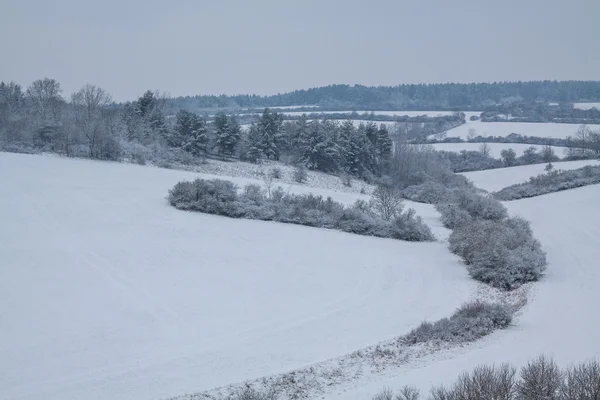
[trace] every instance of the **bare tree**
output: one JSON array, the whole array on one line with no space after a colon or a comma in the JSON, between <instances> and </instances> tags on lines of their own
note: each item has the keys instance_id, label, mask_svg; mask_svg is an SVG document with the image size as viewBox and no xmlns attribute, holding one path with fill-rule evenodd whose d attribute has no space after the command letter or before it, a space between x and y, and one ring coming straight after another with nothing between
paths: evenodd
<instances>
[{"instance_id":1,"label":"bare tree","mask_svg":"<svg viewBox=\"0 0 600 400\"><path fill-rule=\"evenodd\" d=\"M520 376L521 380L516 388L520 398L531 400L548 400L559 399L563 379L562 374L555 361L544 356L540 357L529 363L521 369Z\"/></svg>"},{"instance_id":2,"label":"bare tree","mask_svg":"<svg viewBox=\"0 0 600 400\"><path fill-rule=\"evenodd\" d=\"M470 141L471 141L477 136L477 132L476 131L474 128L469 128L467 136L467 140Z\"/></svg>"},{"instance_id":3,"label":"bare tree","mask_svg":"<svg viewBox=\"0 0 600 400\"><path fill-rule=\"evenodd\" d=\"M28 88L26 92L26 96L31 108L34 113L38 128L50 125L58 125L60 119L64 101L61 95L62 91L60 85L56 80L48 78L34 81Z\"/></svg>"},{"instance_id":4,"label":"bare tree","mask_svg":"<svg viewBox=\"0 0 600 400\"><path fill-rule=\"evenodd\" d=\"M410 386L404 386L396 396L396 400L419 400L420 396L420 391L414 387Z\"/></svg>"},{"instance_id":5,"label":"bare tree","mask_svg":"<svg viewBox=\"0 0 600 400\"><path fill-rule=\"evenodd\" d=\"M588 148L590 137L591 131L587 125L580 125L575 135L576 139L580 142L579 143L582 155Z\"/></svg>"},{"instance_id":6,"label":"bare tree","mask_svg":"<svg viewBox=\"0 0 600 400\"><path fill-rule=\"evenodd\" d=\"M374 211L375 210L380 214L383 219L389 220L399 215L402 211L402 199L400 189L389 183L385 183L377 186L372 195L372 199L371 200Z\"/></svg>"},{"instance_id":7,"label":"bare tree","mask_svg":"<svg viewBox=\"0 0 600 400\"><path fill-rule=\"evenodd\" d=\"M483 154L484 156L489 157L491 153L491 149L489 145L486 143L482 143L480 147L479 148L479 152Z\"/></svg>"},{"instance_id":8,"label":"bare tree","mask_svg":"<svg viewBox=\"0 0 600 400\"><path fill-rule=\"evenodd\" d=\"M86 84L77 92L72 95L71 98L75 119L74 120L75 124L80 130L86 139L89 149L89 154L91 158L95 157L97 144L98 140L106 128L102 122L104 109L111 101L110 95L102 89L93 85Z\"/></svg>"}]
</instances>

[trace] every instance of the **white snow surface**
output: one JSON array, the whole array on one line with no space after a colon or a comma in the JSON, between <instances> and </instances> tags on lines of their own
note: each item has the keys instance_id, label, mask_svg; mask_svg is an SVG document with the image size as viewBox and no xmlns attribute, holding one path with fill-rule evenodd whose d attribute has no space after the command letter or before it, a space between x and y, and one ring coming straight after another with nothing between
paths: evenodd
<instances>
[{"instance_id":1,"label":"white snow surface","mask_svg":"<svg viewBox=\"0 0 600 400\"><path fill-rule=\"evenodd\" d=\"M464 139L468 139L469 130L473 129L477 135L486 136L498 136L505 137L512 133L547 138L565 138L569 136L574 136L579 126L576 124L552 123L531 123L509 122L491 122L471 121L467 117L467 123L447 131L447 137L460 137Z\"/></svg>"},{"instance_id":2,"label":"white snow surface","mask_svg":"<svg viewBox=\"0 0 600 400\"><path fill-rule=\"evenodd\" d=\"M540 152L544 147L543 145L537 145L514 143L486 143L490 150L490 156L500 159L502 150L511 148L516 152L517 156L521 156L525 150L532 146ZM472 151L479 151L483 143L437 143L431 145L437 150L456 152L459 152L463 150ZM552 146L556 155L562 157L566 149L566 147Z\"/></svg>"},{"instance_id":3,"label":"white snow surface","mask_svg":"<svg viewBox=\"0 0 600 400\"><path fill-rule=\"evenodd\" d=\"M576 108L586 110L594 108L600 110L600 103L586 102L588 103L574 103L574 108Z\"/></svg>"},{"instance_id":4,"label":"white snow surface","mask_svg":"<svg viewBox=\"0 0 600 400\"><path fill-rule=\"evenodd\" d=\"M175 210L164 201L168 190L179 180L211 175L124 164L65 159L58 157L0 153L0 331L0 399L159 399L288 371L348 353L405 333L425 319L435 320L450 314L477 290L458 259L448 252L444 243L410 243L285 224L235 219ZM349 203L362 195L290 185L292 191L311 191L330 196ZM422 205L416 209L429 222L435 222L433 207ZM234 178L237 184L258 181ZM433 227L438 234L445 230L438 225Z\"/></svg>"},{"instance_id":5,"label":"white snow surface","mask_svg":"<svg viewBox=\"0 0 600 400\"><path fill-rule=\"evenodd\" d=\"M585 187L506 203L510 213L524 217L531 222L533 230L547 252L548 266L545 277L532 287L528 304L521 310L509 329L496 332L480 341L462 347L434 353L390 371L337 387L322 397L329 399L360 400L369 399L385 387L397 390L406 385L414 385L427 395L432 385L451 384L464 371L469 371L477 365L509 362L519 367L541 354L552 356L561 367L600 357L600 321L597 315L597 307L600 302L600 270L597 265L600 258L600 215L597 211L600 194L600 184Z\"/></svg>"},{"instance_id":6,"label":"white snow surface","mask_svg":"<svg viewBox=\"0 0 600 400\"><path fill-rule=\"evenodd\" d=\"M468 172L462 174L472 181L476 186L489 192L498 191L508 186L528 181L530 177L536 176L545 172L546 164L534 164L532 165L518 166L505 168ZM557 162L553 164L555 170L569 170L581 168L587 165L600 165L600 161L596 160L580 160L574 161Z\"/></svg>"},{"instance_id":7,"label":"white snow surface","mask_svg":"<svg viewBox=\"0 0 600 400\"><path fill-rule=\"evenodd\" d=\"M451 115L454 113L451 111L384 111L376 111L358 110L354 112L362 115L366 113L369 114L379 115L398 116L410 116L408 117L422 116L424 115L432 117L441 116ZM327 114L350 114L355 111L342 110L344 111L326 111L316 110L312 113ZM283 111L282 113L286 115L295 116L299 116L303 114L309 114L312 112L301 111L303 112L293 111Z\"/></svg>"}]
</instances>

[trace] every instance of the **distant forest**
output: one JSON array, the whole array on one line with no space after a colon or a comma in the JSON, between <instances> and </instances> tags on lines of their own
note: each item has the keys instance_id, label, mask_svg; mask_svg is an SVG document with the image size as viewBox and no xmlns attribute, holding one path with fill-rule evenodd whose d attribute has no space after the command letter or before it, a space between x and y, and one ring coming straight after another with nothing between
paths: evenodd
<instances>
[{"instance_id":1,"label":"distant forest","mask_svg":"<svg viewBox=\"0 0 600 400\"><path fill-rule=\"evenodd\" d=\"M422 84L408 84L393 86L333 85L268 96L248 95L203 95L171 98L167 102L167 108L177 110L182 109L198 112L217 108L226 109L259 108L281 106L318 106L322 110L435 110L464 111L473 110L482 111L490 107L506 104L539 102L548 103L600 102L600 81L532 81L524 82Z\"/></svg>"}]
</instances>

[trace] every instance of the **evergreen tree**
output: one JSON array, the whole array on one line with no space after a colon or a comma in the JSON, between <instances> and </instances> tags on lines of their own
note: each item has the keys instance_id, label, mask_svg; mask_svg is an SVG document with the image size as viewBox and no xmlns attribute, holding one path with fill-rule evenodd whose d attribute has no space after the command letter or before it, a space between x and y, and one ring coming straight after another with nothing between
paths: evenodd
<instances>
[{"instance_id":1,"label":"evergreen tree","mask_svg":"<svg viewBox=\"0 0 600 400\"><path fill-rule=\"evenodd\" d=\"M174 129L172 133L168 138L169 144L173 147L181 148L186 151L196 156L205 155L207 151L208 139L208 131L204 119L196 114L185 110L180 110L176 116L176 121Z\"/></svg>"},{"instance_id":2,"label":"evergreen tree","mask_svg":"<svg viewBox=\"0 0 600 400\"><path fill-rule=\"evenodd\" d=\"M215 144L217 149L218 155L222 156L222 155L226 153L228 140L228 118L224 112L218 112L215 116L214 122L215 134Z\"/></svg>"},{"instance_id":3,"label":"evergreen tree","mask_svg":"<svg viewBox=\"0 0 600 400\"><path fill-rule=\"evenodd\" d=\"M283 116L266 108L263 113L258 122L258 127L261 137L261 150L267 159L279 160L280 154L279 146L283 140L282 130Z\"/></svg>"},{"instance_id":4,"label":"evergreen tree","mask_svg":"<svg viewBox=\"0 0 600 400\"><path fill-rule=\"evenodd\" d=\"M338 146L335 142L336 125L327 120L322 122L315 120L309 124L308 129L305 134L301 136L299 145L301 154L301 162L309 168L325 171L335 171L338 167L339 151Z\"/></svg>"},{"instance_id":5,"label":"evergreen tree","mask_svg":"<svg viewBox=\"0 0 600 400\"><path fill-rule=\"evenodd\" d=\"M378 163L379 169L379 173L382 173L387 168L389 160L391 156L393 148L393 143L389 135L389 133L385 124L381 124L378 130L377 135L377 139L376 144Z\"/></svg>"},{"instance_id":6,"label":"evergreen tree","mask_svg":"<svg viewBox=\"0 0 600 400\"><path fill-rule=\"evenodd\" d=\"M246 154L246 158L253 162L257 162L266 157L263 151L263 142L262 137L259 126L255 123L250 125L247 137L248 146L248 150Z\"/></svg>"},{"instance_id":7,"label":"evergreen tree","mask_svg":"<svg viewBox=\"0 0 600 400\"><path fill-rule=\"evenodd\" d=\"M208 130L204 118L200 117L193 113L194 116L192 126L191 134L187 139L183 147L184 150L195 156L206 156L208 148L209 137L208 136Z\"/></svg>"},{"instance_id":8,"label":"evergreen tree","mask_svg":"<svg viewBox=\"0 0 600 400\"><path fill-rule=\"evenodd\" d=\"M353 175L358 173L356 166L356 150L353 144L355 129L353 122L351 120L347 120L342 123L339 129L338 141L339 145L340 168L346 173Z\"/></svg>"},{"instance_id":9,"label":"evergreen tree","mask_svg":"<svg viewBox=\"0 0 600 400\"><path fill-rule=\"evenodd\" d=\"M230 155L235 154L236 149L240 141L241 137L241 128L235 116L230 116L227 122L227 137L224 143L224 153Z\"/></svg>"}]
</instances>

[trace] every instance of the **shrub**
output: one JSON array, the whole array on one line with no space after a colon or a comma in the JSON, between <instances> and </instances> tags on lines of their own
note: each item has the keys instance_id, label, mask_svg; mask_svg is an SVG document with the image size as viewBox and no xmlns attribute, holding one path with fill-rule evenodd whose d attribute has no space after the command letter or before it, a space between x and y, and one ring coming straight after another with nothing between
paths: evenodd
<instances>
[{"instance_id":1,"label":"shrub","mask_svg":"<svg viewBox=\"0 0 600 400\"><path fill-rule=\"evenodd\" d=\"M308 174L305 167L301 166L297 166L299 167L296 167L293 173L293 180L298 183L303 183L307 180L308 176Z\"/></svg>"},{"instance_id":2,"label":"shrub","mask_svg":"<svg viewBox=\"0 0 600 400\"><path fill-rule=\"evenodd\" d=\"M454 190L450 196L452 202L456 204L461 209L467 212L472 217L476 219L495 220L500 220L506 218L508 215L506 208L497 200L492 197L480 195L473 191L460 189L458 190Z\"/></svg>"},{"instance_id":3,"label":"shrub","mask_svg":"<svg viewBox=\"0 0 600 400\"><path fill-rule=\"evenodd\" d=\"M426 181L426 182L416 185L409 186L402 191L402 196L413 201L432 204L442 201L447 197L449 189L440 183L432 181Z\"/></svg>"},{"instance_id":4,"label":"shrub","mask_svg":"<svg viewBox=\"0 0 600 400\"><path fill-rule=\"evenodd\" d=\"M460 225L452 232L449 238L449 247L452 252L462 257L467 265L469 273L473 278L501 289L512 290L527 282L540 280L546 265L546 258L540 244L534 237L528 222L520 218L509 218L501 221L485 220L474 220Z\"/></svg>"},{"instance_id":5,"label":"shrub","mask_svg":"<svg viewBox=\"0 0 600 400\"><path fill-rule=\"evenodd\" d=\"M352 177L350 174L346 173L342 173L341 175L340 173L340 179L343 185L347 187L351 187L352 185Z\"/></svg>"},{"instance_id":6,"label":"shrub","mask_svg":"<svg viewBox=\"0 0 600 400\"><path fill-rule=\"evenodd\" d=\"M451 229L455 229L459 227L472 221L472 218L468 212L460 208L457 204L445 203L437 203L435 206L436 210L441 214L441 220L443 225L447 228Z\"/></svg>"},{"instance_id":7,"label":"shrub","mask_svg":"<svg viewBox=\"0 0 600 400\"><path fill-rule=\"evenodd\" d=\"M402 240L413 241L434 241L435 237L429 227L423 222L421 217L416 216L415 210L409 209L404 213L398 214L394 219L391 226L392 230L391 233L391 237Z\"/></svg>"},{"instance_id":8,"label":"shrub","mask_svg":"<svg viewBox=\"0 0 600 400\"><path fill-rule=\"evenodd\" d=\"M282 172L280 168L278 167L274 167L270 170L269 175L274 179L281 179L282 176Z\"/></svg>"},{"instance_id":9,"label":"shrub","mask_svg":"<svg viewBox=\"0 0 600 400\"><path fill-rule=\"evenodd\" d=\"M512 318L512 312L509 307L501 304L490 304L477 301L475 302L467 303L454 313L451 317L442 319L434 323L424 322L417 328L413 330L402 339L403 343L412 344L435 341L454 343L464 343L474 341L490 333L495 330L505 328L510 325Z\"/></svg>"},{"instance_id":10,"label":"shrub","mask_svg":"<svg viewBox=\"0 0 600 400\"><path fill-rule=\"evenodd\" d=\"M246 185L239 196L233 183L217 179L211 180L198 179L192 182L179 182L169 193L168 199L170 204L178 209L196 211L238 218L244 218L274 221L334 229L357 234L411 241L431 241L435 239L428 226L411 210L405 213L399 213L393 221L386 221L374 213L369 203L359 200L353 207L347 208L342 204L334 201L330 198L308 194L299 195L285 194L280 187L272 191L270 197L259 185Z\"/></svg>"},{"instance_id":11,"label":"shrub","mask_svg":"<svg viewBox=\"0 0 600 400\"><path fill-rule=\"evenodd\" d=\"M198 211L213 214L229 216L238 216L235 203L237 199L237 188L232 182L218 179L209 180L197 179L192 182L179 182L175 186L169 193L169 203L177 208L187 210Z\"/></svg>"}]
</instances>

